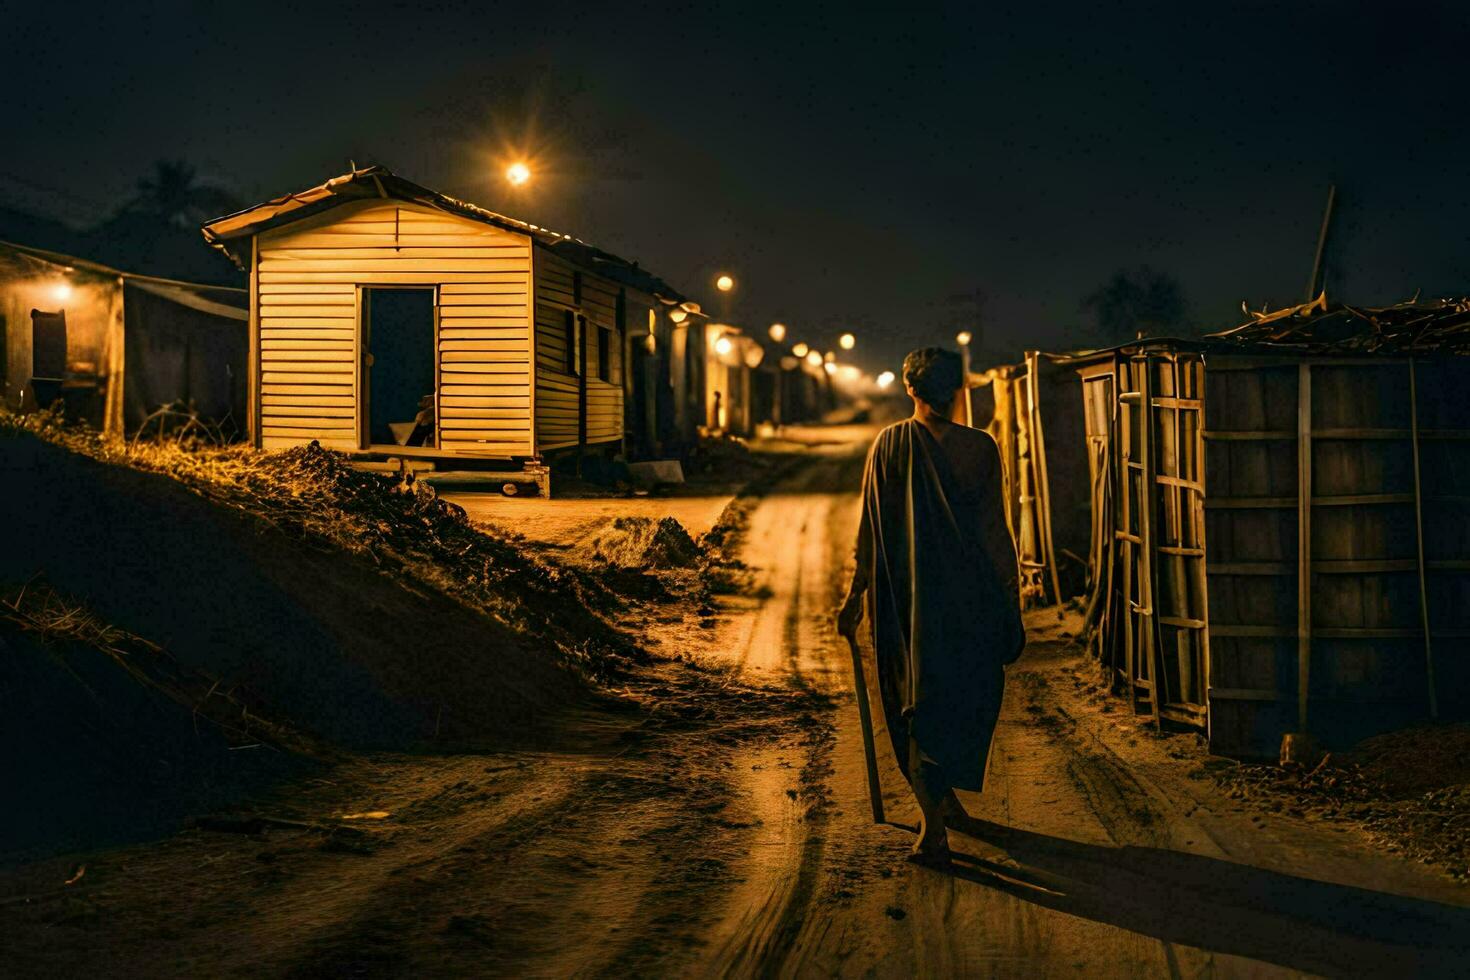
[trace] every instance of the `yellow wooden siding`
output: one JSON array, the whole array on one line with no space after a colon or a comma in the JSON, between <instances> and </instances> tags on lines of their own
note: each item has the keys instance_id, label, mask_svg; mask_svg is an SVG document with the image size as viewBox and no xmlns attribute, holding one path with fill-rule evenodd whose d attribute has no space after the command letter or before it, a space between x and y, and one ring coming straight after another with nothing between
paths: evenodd
<instances>
[{"instance_id":1,"label":"yellow wooden siding","mask_svg":"<svg viewBox=\"0 0 1470 980\"><path fill-rule=\"evenodd\" d=\"M530 242L524 235L398 201L345 206L259 236L260 404L262 446L274 449L316 440L331 448L358 449L358 287L381 285L438 286L439 342L439 449L448 453L496 456L531 455Z\"/></svg>"},{"instance_id":2,"label":"yellow wooden siding","mask_svg":"<svg viewBox=\"0 0 1470 980\"><path fill-rule=\"evenodd\" d=\"M538 450L565 448L578 444L579 379L566 371L565 312L574 305L574 266L559 257L539 248L535 253L536 433ZM623 436L623 402L621 372L622 340L616 329L616 305L619 286L608 279L583 271L580 310L588 318L586 343L587 409L587 439L589 443L615 441ZM595 330L600 327L609 330L610 373L607 383L598 378L598 348Z\"/></svg>"}]
</instances>

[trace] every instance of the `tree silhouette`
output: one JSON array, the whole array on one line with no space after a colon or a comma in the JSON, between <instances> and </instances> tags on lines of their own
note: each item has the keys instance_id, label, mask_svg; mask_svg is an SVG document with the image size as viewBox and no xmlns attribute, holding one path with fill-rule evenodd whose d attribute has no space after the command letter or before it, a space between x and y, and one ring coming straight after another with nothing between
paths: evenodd
<instances>
[{"instance_id":1,"label":"tree silhouette","mask_svg":"<svg viewBox=\"0 0 1470 980\"><path fill-rule=\"evenodd\" d=\"M159 160L154 163L152 172L137 180L138 195L127 207L159 219L173 226L196 228L209 219L237 209L239 203L223 187L199 181L196 168L181 160Z\"/></svg>"},{"instance_id":2,"label":"tree silhouette","mask_svg":"<svg viewBox=\"0 0 1470 980\"><path fill-rule=\"evenodd\" d=\"M241 277L229 261L205 245L199 232L203 222L239 209L239 202L223 186L200 179L195 168L182 160L159 160L136 184L136 194L107 219L87 233L87 255L126 270L209 283L236 285Z\"/></svg>"},{"instance_id":3,"label":"tree silhouette","mask_svg":"<svg viewBox=\"0 0 1470 980\"><path fill-rule=\"evenodd\" d=\"M1171 275L1143 265L1134 269L1120 269L1104 284L1083 299L1081 307L1091 313L1096 340L1106 344L1124 343L1139 337L1177 332L1185 325L1187 306L1181 284Z\"/></svg>"}]
</instances>

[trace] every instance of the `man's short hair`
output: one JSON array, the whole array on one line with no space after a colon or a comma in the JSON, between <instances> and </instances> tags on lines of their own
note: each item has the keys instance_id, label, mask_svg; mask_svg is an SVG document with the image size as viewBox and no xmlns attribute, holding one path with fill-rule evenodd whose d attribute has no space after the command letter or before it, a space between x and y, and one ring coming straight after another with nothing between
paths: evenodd
<instances>
[{"instance_id":1,"label":"man's short hair","mask_svg":"<svg viewBox=\"0 0 1470 980\"><path fill-rule=\"evenodd\" d=\"M946 415L950 411L956 392L963 383L963 371L961 358L956 352L938 347L927 347L912 351L906 357L903 364L903 377L906 384L913 389L915 395L936 411Z\"/></svg>"}]
</instances>

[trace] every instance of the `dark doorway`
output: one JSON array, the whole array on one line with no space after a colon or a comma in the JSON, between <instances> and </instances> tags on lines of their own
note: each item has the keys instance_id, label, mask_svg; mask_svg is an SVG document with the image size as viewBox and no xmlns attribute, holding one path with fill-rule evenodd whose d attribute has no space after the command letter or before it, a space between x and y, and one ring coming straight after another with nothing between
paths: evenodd
<instances>
[{"instance_id":1,"label":"dark doorway","mask_svg":"<svg viewBox=\"0 0 1470 980\"><path fill-rule=\"evenodd\" d=\"M435 350L434 293L432 289L374 288L365 290L363 295L368 371L368 412L369 444L380 445L432 446L436 444L435 404L436 370Z\"/></svg>"}]
</instances>

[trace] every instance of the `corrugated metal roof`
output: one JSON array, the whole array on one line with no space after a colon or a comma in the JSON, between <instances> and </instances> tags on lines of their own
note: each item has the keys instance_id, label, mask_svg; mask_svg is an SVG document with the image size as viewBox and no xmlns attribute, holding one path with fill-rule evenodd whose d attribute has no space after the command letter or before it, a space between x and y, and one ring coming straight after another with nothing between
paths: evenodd
<instances>
[{"instance_id":1,"label":"corrugated metal roof","mask_svg":"<svg viewBox=\"0 0 1470 980\"><path fill-rule=\"evenodd\" d=\"M148 283L198 294L215 293L222 297L243 299L248 291L243 288L191 282L124 271L90 260L49 250L0 240L0 247L59 268L74 268L111 278L118 278L138 284Z\"/></svg>"},{"instance_id":2,"label":"corrugated metal roof","mask_svg":"<svg viewBox=\"0 0 1470 980\"><path fill-rule=\"evenodd\" d=\"M604 251L570 235L561 233L445 195L403 178L384 167L375 165L337 176L304 191L287 194L204 224L202 231L207 243L225 253L243 268L248 256L242 244L256 233L316 214L350 200L389 199L420 204L473 220L528 235L536 243L556 251L578 266L657 296L677 300L685 298L664 281L640 268L638 264Z\"/></svg>"}]
</instances>

